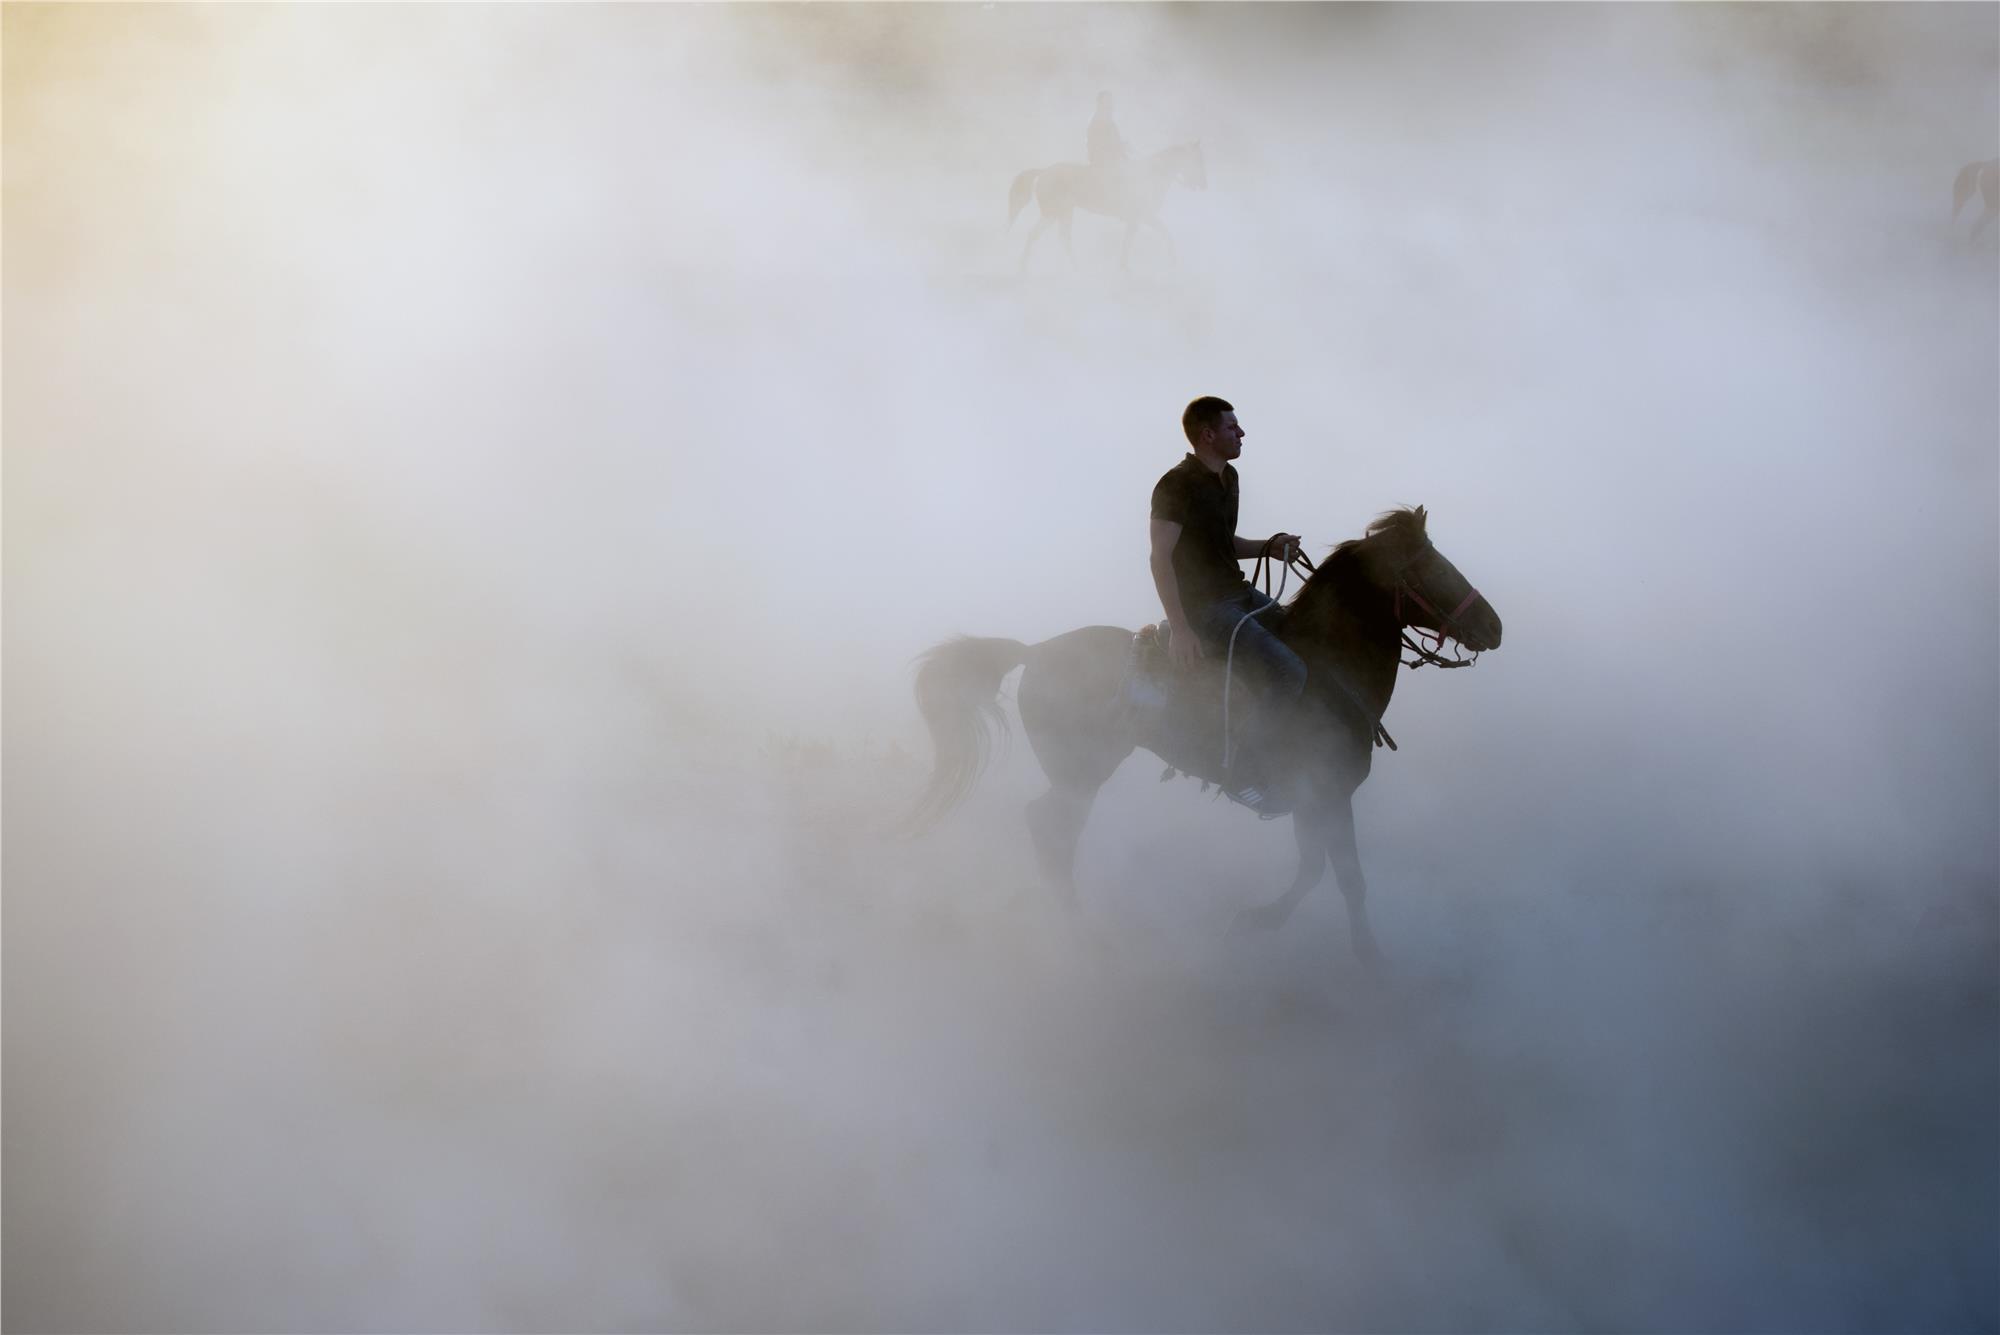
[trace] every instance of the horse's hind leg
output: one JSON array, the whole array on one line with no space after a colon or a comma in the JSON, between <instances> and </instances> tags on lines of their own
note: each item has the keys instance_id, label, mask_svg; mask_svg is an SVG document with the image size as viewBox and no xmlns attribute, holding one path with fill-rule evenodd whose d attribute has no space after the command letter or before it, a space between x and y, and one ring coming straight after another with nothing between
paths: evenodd
<instances>
[{"instance_id":1,"label":"horse's hind leg","mask_svg":"<svg viewBox=\"0 0 2000 1335\"><path fill-rule=\"evenodd\" d=\"M1019 697L1030 740L1050 784L1049 791L1027 804L1027 821L1042 874L1059 890L1068 908L1079 909L1074 873L1076 851L1097 794L1133 748L1133 742L1116 728L1093 730L1082 720L1072 717L1051 728L1025 682Z\"/></svg>"},{"instance_id":2,"label":"horse's hind leg","mask_svg":"<svg viewBox=\"0 0 2000 1335\"><path fill-rule=\"evenodd\" d=\"M1099 626L1043 643L1022 676L1015 696L1026 735L1050 788L1028 805L1027 818L1041 870L1058 888L1072 909L1077 906L1073 865L1079 839L1098 791L1131 753L1137 741L1121 701L1123 673L1131 649L1130 633Z\"/></svg>"},{"instance_id":3,"label":"horse's hind leg","mask_svg":"<svg viewBox=\"0 0 2000 1335\"><path fill-rule=\"evenodd\" d=\"M1050 224L1050 218L1043 212L1029 232L1020 257L1020 270L1025 273L1027 269L1031 252L1037 239Z\"/></svg>"},{"instance_id":4,"label":"horse's hind leg","mask_svg":"<svg viewBox=\"0 0 2000 1335\"><path fill-rule=\"evenodd\" d=\"M1074 876L1076 849L1100 784L1055 780L1047 792L1027 804L1026 814L1038 861L1044 876L1059 889L1067 907L1074 911L1079 907Z\"/></svg>"}]
</instances>

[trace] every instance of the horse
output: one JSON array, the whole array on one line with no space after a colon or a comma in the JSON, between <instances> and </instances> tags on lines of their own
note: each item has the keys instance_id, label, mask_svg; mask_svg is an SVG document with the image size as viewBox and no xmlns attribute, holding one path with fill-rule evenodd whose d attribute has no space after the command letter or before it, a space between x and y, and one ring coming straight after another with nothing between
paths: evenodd
<instances>
[{"instance_id":1,"label":"horse","mask_svg":"<svg viewBox=\"0 0 2000 1335\"><path fill-rule=\"evenodd\" d=\"M1298 795L1291 812L1299 857L1296 876L1277 900L1237 914L1238 928L1280 928L1331 863L1347 906L1352 950L1365 966L1380 956L1366 913L1367 890L1357 850L1351 798L1370 771L1374 746L1391 741L1380 723L1392 697L1404 646L1442 667L1463 665L1409 639L1412 630L1431 635L1438 650L1448 637L1473 655L1500 647L1503 626L1493 608L1434 546L1422 506L1380 514L1361 538L1342 543L1311 573L1277 617L1276 634L1308 664L1307 684L1288 754L1279 760ZM914 695L935 747L932 774L912 816L918 829L933 824L965 798L985 767L994 731L1007 727L996 698L1006 673L1025 664L1016 696L1021 720L1050 788L1027 805L1027 824L1041 869L1073 912L1077 907L1073 858L1097 791L1134 749L1144 748L1194 776L1225 782L1226 727L1203 725L1190 743L1187 702L1199 700L1198 715L1219 722L1226 667L1213 654L1182 678L1176 709L1147 712L1128 708L1127 674L1135 633L1114 626L1088 626L1030 646L1012 639L963 637L943 642L920 656Z\"/></svg>"},{"instance_id":2,"label":"horse","mask_svg":"<svg viewBox=\"0 0 2000 1335\"><path fill-rule=\"evenodd\" d=\"M1984 207L1981 215L1974 223L1968 241L1975 243L1987 225L2000 215L2000 159L1969 163L1961 169L1954 182L1952 220L1954 227L1960 211L1968 201L1976 188L1982 197Z\"/></svg>"},{"instance_id":3,"label":"horse","mask_svg":"<svg viewBox=\"0 0 2000 1335\"><path fill-rule=\"evenodd\" d=\"M1130 250L1141 226L1155 228L1166 241L1172 261L1177 264L1175 241L1157 215L1168 188L1176 181L1191 189L1206 190L1205 165L1199 140L1169 147L1132 163L1098 167L1068 162L1019 172L1009 189L1009 231L1032 196L1041 212L1022 249L1020 268L1025 271L1036 240L1052 222L1058 225L1072 263L1076 263L1070 231L1077 208L1125 221L1127 228L1120 254L1120 268L1129 270Z\"/></svg>"}]
</instances>

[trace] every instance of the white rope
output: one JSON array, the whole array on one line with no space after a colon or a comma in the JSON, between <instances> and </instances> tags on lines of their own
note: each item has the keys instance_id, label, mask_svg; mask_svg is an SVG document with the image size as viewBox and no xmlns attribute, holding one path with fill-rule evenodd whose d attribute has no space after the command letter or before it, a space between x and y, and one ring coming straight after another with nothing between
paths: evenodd
<instances>
[{"instance_id":1,"label":"white rope","mask_svg":"<svg viewBox=\"0 0 2000 1335\"><path fill-rule=\"evenodd\" d=\"M1280 605L1274 601L1245 613L1236 623L1229 639L1223 688L1223 771L1226 778L1233 764L1234 744L1230 720L1234 646L1242 625L1252 618Z\"/></svg>"},{"instance_id":2,"label":"white rope","mask_svg":"<svg viewBox=\"0 0 2000 1335\"><path fill-rule=\"evenodd\" d=\"M1263 607L1254 609L1241 616L1232 629L1226 658L1223 691L1223 773L1226 778L1233 764L1234 744L1230 720L1231 708L1230 704L1234 646L1242 625L1253 617L1280 605L1287 586L1291 563L1289 559L1280 566L1277 596Z\"/></svg>"}]
</instances>

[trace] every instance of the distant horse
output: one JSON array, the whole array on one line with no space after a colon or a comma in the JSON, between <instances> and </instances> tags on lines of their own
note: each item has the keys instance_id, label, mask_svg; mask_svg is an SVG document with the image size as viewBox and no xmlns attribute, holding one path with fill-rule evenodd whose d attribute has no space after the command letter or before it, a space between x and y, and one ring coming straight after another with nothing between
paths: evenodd
<instances>
[{"instance_id":1,"label":"distant horse","mask_svg":"<svg viewBox=\"0 0 2000 1335\"><path fill-rule=\"evenodd\" d=\"M1383 514L1361 538L1338 546L1277 616L1276 632L1308 665L1302 720L1278 766L1299 796L1292 813L1300 863L1290 887L1275 902L1238 914L1239 925L1275 927L1282 924L1332 861L1348 909L1352 948L1371 964L1378 954L1365 911L1366 888L1356 846L1351 797L1368 775L1409 628L1451 638L1474 653L1499 648L1502 630L1499 615L1432 544L1423 507ZM933 823L965 798L985 766L992 727L1006 728L996 697L1005 674L1025 663L1017 694L1022 723L1051 788L1028 804L1028 825L1042 870L1075 907L1074 856L1097 790L1137 747L1148 749L1182 770L1221 782L1223 665L1214 654L1185 676L1180 709L1138 712L1121 704L1134 633L1122 628L1092 625L1030 646L1014 640L970 637L947 641L925 654L914 691L936 748L933 773L916 812L920 824ZM1190 732L1191 711L1202 724Z\"/></svg>"},{"instance_id":2,"label":"distant horse","mask_svg":"<svg viewBox=\"0 0 2000 1335\"><path fill-rule=\"evenodd\" d=\"M1975 243L1987 225L2000 215L2000 159L1967 164L1958 174L1954 183L1952 221L1954 225L1961 209L1970 199L1975 189L1981 194L1984 207L1981 216L1975 221L1968 240Z\"/></svg>"},{"instance_id":3,"label":"distant horse","mask_svg":"<svg viewBox=\"0 0 2000 1335\"><path fill-rule=\"evenodd\" d=\"M1176 264L1177 254L1173 238L1157 215L1169 186L1176 181L1191 189L1206 190L1205 165L1199 141L1175 145L1131 163L1100 167L1069 163L1023 171L1014 179L1009 194L1009 229L1032 198L1040 205L1040 216L1028 236L1021 255L1021 268L1025 271L1036 240L1051 223L1058 225L1073 264L1075 259L1071 236L1074 211L1080 209L1125 221L1127 228L1120 255L1120 268L1129 268L1129 252L1141 226L1151 227L1162 235Z\"/></svg>"}]
</instances>

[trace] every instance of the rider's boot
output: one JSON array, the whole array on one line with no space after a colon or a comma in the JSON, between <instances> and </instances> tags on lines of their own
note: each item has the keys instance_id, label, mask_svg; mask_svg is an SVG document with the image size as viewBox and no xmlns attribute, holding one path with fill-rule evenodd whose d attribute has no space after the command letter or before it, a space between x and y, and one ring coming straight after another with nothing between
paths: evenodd
<instances>
[{"instance_id":1,"label":"rider's boot","mask_svg":"<svg viewBox=\"0 0 2000 1335\"><path fill-rule=\"evenodd\" d=\"M1261 819L1272 819L1292 812L1295 801L1294 784L1286 750L1274 733L1282 724L1278 710L1267 707L1261 709L1246 723L1244 740L1231 758L1230 779L1225 791L1232 799L1256 811Z\"/></svg>"}]
</instances>

